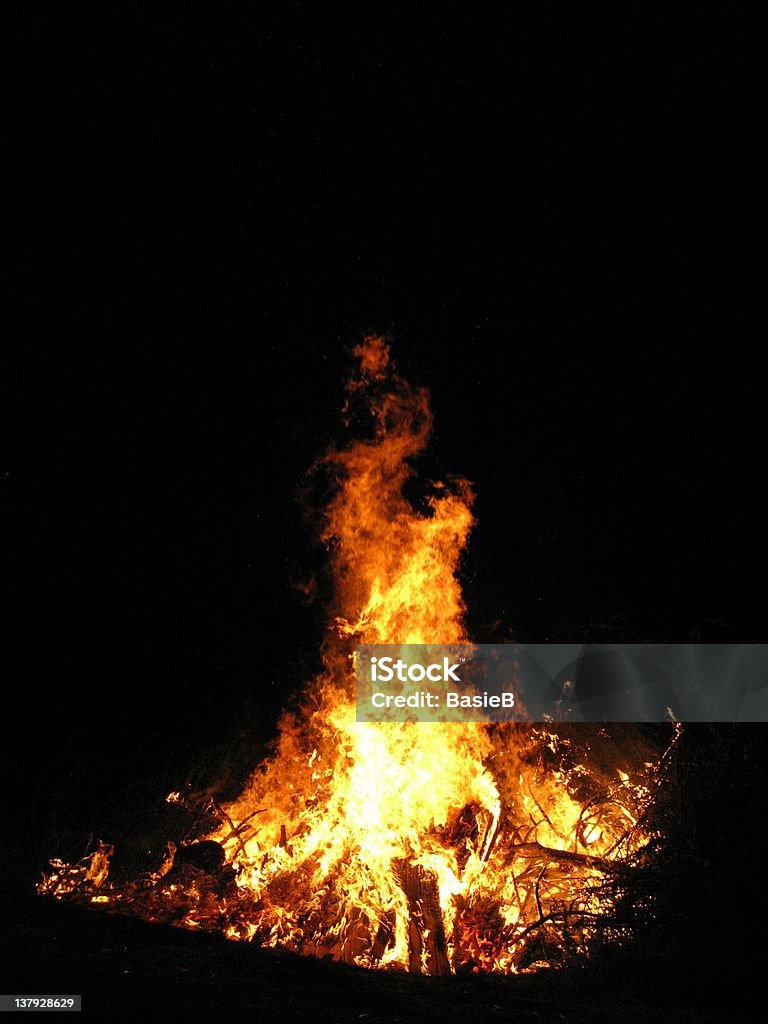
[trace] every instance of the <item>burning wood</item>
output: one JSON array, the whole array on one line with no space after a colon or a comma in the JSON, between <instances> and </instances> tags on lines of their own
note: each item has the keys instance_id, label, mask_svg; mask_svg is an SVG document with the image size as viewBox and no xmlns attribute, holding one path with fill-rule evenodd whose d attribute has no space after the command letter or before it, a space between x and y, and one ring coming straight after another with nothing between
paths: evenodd
<instances>
[{"instance_id":1,"label":"burning wood","mask_svg":"<svg viewBox=\"0 0 768 1024\"><path fill-rule=\"evenodd\" d=\"M513 725L490 725L473 722L360 724L355 721L353 643L467 643L457 568L473 522L471 486L465 481L434 485L416 512L402 490L412 471L409 461L425 448L432 424L426 390L411 388L393 369L384 339L370 336L355 351L360 367L348 384L347 420L363 420L370 435L322 458L320 468L334 475L334 489L322 536L331 549L337 587L332 619L337 629L325 652L325 672L309 687L302 715L283 717L273 755L257 768L241 796L228 806L206 801L207 832L169 847L160 867L141 880L120 886L107 879L111 848L103 844L78 866L54 861L40 891L105 903L148 919L222 931L229 936L359 964L443 975L457 969L513 971L556 962L564 943L583 949L612 898L605 881L648 840L642 818L652 797L656 754L638 742L629 758L609 740Z\"/></svg>"},{"instance_id":2,"label":"burning wood","mask_svg":"<svg viewBox=\"0 0 768 1024\"><path fill-rule=\"evenodd\" d=\"M395 868L407 898L410 915L408 934L409 958L409 971L437 975L446 975L451 973L436 874L403 860Z\"/></svg>"}]
</instances>

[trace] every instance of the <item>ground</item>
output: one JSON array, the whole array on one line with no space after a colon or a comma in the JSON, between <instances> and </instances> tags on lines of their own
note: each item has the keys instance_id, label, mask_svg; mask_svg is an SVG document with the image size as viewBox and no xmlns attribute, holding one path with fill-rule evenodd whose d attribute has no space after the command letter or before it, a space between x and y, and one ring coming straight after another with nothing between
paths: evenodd
<instances>
[{"instance_id":1,"label":"ground","mask_svg":"<svg viewBox=\"0 0 768 1024\"><path fill-rule=\"evenodd\" d=\"M197 1019L271 1019L282 1022L362 1022L368 1024L425 1021L514 1021L523 1024L608 1024L620 1019L625 1024L681 1021L699 1024L732 1024L753 1019L736 1008L674 1007L618 1005L615 999L574 990L561 979L534 977L503 978L470 976L445 979L420 978L397 972L373 972L224 940L219 937L145 923L35 897L0 896L0 948L3 992L17 994L82 994L84 1011L113 1020L149 1013Z\"/></svg>"}]
</instances>

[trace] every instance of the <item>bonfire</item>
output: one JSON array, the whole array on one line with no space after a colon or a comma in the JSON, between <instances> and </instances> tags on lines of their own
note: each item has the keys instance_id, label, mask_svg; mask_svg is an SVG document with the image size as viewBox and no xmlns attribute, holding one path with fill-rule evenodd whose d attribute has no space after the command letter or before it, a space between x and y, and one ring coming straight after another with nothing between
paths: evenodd
<instances>
[{"instance_id":1,"label":"bonfire","mask_svg":"<svg viewBox=\"0 0 768 1024\"><path fill-rule=\"evenodd\" d=\"M522 972L556 966L611 933L612 914L623 885L656 836L648 816L663 773L665 754L635 727L553 726L508 722L356 722L354 648L361 644L468 644L459 565L474 521L472 485L464 479L423 483L418 503L408 499L403 488L415 473L414 460L426 449L432 425L428 393L399 376L385 338L370 335L354 349L355 369L347 384L343 418L358 438L323 455L315 468L331 481L323 532L336 585L321 674L306 686L300 710L283 714L270 756L256 767L238 799L224 804L209 796L202 807L179 791L166 798L190 809L190 830L183 839L169 842L154 869L126 882L110 877L113 844L103 841L76 865L53 860L39 887L42 893L159 921L363 966L442 975L459 971Z\"/></svg>"}]
</instances>

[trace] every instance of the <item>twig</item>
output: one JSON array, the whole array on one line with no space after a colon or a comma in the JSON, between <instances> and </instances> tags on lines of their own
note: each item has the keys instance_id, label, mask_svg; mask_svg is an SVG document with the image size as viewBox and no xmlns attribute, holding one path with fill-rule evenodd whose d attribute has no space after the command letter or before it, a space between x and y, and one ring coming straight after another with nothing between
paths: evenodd
<instances>
[{"instance_id":1,"label":"twig","mask_svg":"<svg viewBox=\"0 0 768 1024\"><path fill-rule=\"evenodd\" d=\"M245 819L236 827L227 813L217 802L212 800L213 806L217 813L226 820L230 827L230 832L222 842L225 842L234 837L237 841L240 851L245 858L247 854L241 835L243 826L253 817L257 814L262 813L265 809L260 809L254 812Z\"/></svg>"},{"instance_id":2,"label":"twig","mask_svg":"<svg viewBox=\"0 0 768 1024\"><path fill-rule=\"evenodd\" d=\"M528 926L521 932L513 937L514 944L520 942L528 935L546 923L557 921L561 919L567 924L568 915L577 916L580 918L588 918L596 920L602 917L603 915L587 911L564 911L554 912L541 916L539 920Z\"/></svg>"},{"instance_id":3,"label":"twig","mask_svg":"<svg viewBox=\"0 0 768 1024\"><path fill-rule=\"evenodd\" d=\"M231 830L229 834L223 838L222 842L226 842L231 838L240 836L248 823L252 818L261 813L263 813L268 809L264 808L253 812L244 819L235 827L229 819L227 819L231 826Z\"/></svg>"},{"instance_id":4,"label":"twig","mask_svg":"<svg viewBox=\"0 0 768 1024\"><path fill-rule=\"evenodd\" d=\"M537 878L535 885L535 897L540 919L543 915L543 910L540 898L539 888L540 882L546 871L546 866L543 866Z\"/></svg>"},{"instance_id":5,"label":"twig","mask_svg":"<svg viewBox=\"0 0 768 1024\"><path fill-rule=\"evenodd\" d=\"M564 840L567 839L555 826L538 800L533 791L531 786L529 784L528 789L529 794L547 822L550 826L555 834Z\"/></svg>"}]
</instances>

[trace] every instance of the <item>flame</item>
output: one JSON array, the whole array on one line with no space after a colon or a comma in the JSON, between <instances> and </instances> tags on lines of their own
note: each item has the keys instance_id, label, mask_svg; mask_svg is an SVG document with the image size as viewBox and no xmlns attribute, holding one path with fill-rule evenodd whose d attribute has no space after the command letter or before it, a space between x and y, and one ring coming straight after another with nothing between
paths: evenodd
<instances>
[{"instance_id":1,"label":"flame","mask_svg":"<svg viewBox=\"0 0 768 1024\"><path fill-rule=\"evenodd\" d=\"M404 865L418 866L438 893L444 927L450 931L455 913L454 899L481 870L481 849L465 852L444 842L444 833L467 805L482 808L490 821L499 822L499 793L482 760L492 749L486 732L475 723L451 723L449 738L440 727L398 723L381 728L355 722L354 674L349 642L402 644L459 643L468 641L462 621L464 606L456 572L472 524L471 489L467 481L435 485L422 513L415 512L402 490L413 471L408 461L425 449L432 426L427 391L410 387L393 369L385 339L372 335L354 350L360 370L348 383L347 414L355 400L365 397L372 437L328 454L323 461L336 477L336 492L327 510L323 539L331 547L336 584L336 628L345 644L328 645L326 672L316 681L304 720L283 719L276 756L256 773L242 798L226 811L231 820L244 820L257 807L269 805L257 832L232 855L240 870L239 883L259 898L261 909L253 927L273 938L291 936L290 944L363 962L370 958L370 936L387 934L380 962L408 964L411 911L401 877ZM291 906L271 894L299 878L307 889ZM282 829L290 839L275 856L273 837Z\"/></svg>"},{"instance_id":2,"label":"flame","mask_svg":"<svg viewBox=\"0 0 768 1024\"><path fill-rule=\"evenodd\" d=\"M344 422L361 427L365 437L325 455L318 466L334 480L322 536L330 551L336 584L333 629L324 650L324 670L309 688L301 713L283 715L273 755L257 768L238 800L220 809L221 826L209 836L225 850L229 882L218 891L201 876L180 885L165 868L154 880L151 915L157 917L183 893L185 926L222 928L226 934L367 966L393 966L440 975L460 968L511 971L549 962L542 938L559 922L576 945L588 941L590 918L606 906L602 885L614 859L640 848L646 839L637 823L651 790L640 774L632 781L627 765L600 772L578 760L578 744L548 731L517 725L489 725L460 720L443 723L358 723L355 719L353 650L355 643L459 644L468 642L458 570L473 522L471 485L464 479L432 484L418 508L403 494L416 458L426 447L433 426L427 390L407 384L393 365L385 338L368 335L353 351L358 366L347 385ZM45 890L56 892L64 874L59 863L55 882Z\"/></svg>"}]
</instances>

